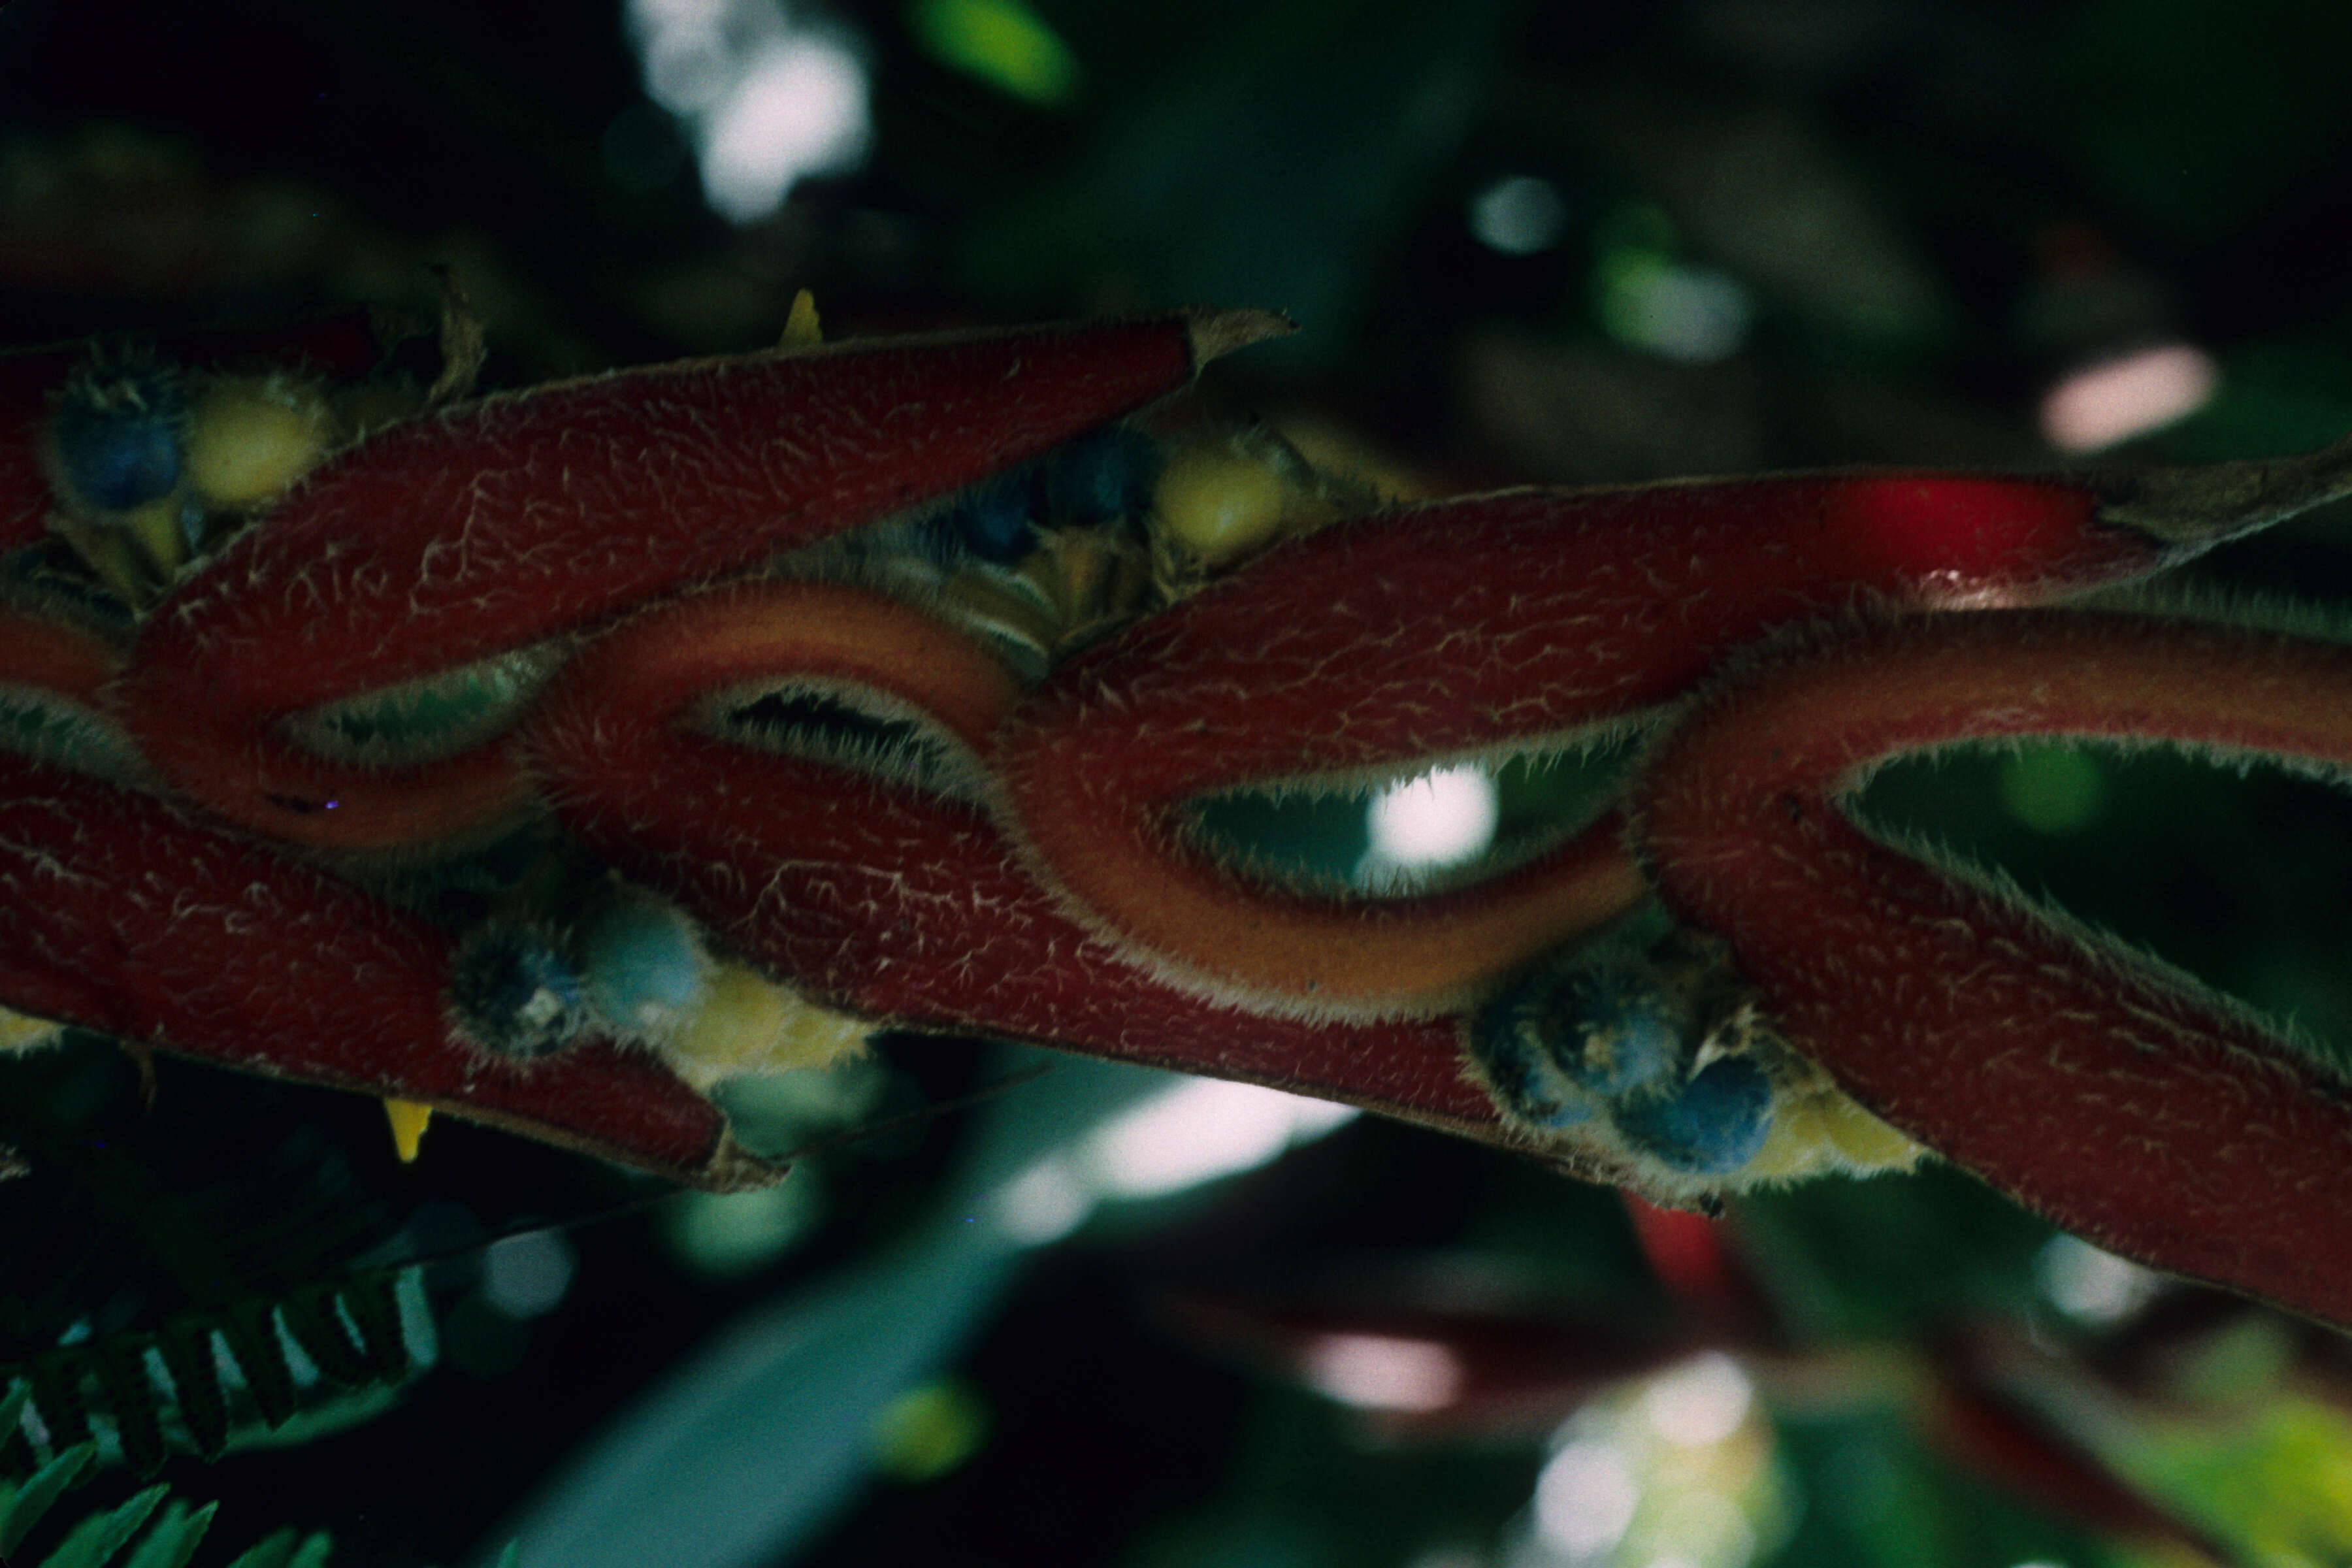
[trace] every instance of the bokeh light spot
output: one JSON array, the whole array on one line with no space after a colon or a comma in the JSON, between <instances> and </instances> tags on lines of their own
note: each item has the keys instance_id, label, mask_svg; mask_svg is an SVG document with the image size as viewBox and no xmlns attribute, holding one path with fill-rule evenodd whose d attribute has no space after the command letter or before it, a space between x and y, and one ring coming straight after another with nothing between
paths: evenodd
<instances>
[{"instance_id":1,"label":"bokeh light spot","mask_svg":"<svg viewBox=\"0 0 2352 1568\"><path fill-rule=\"evenodd\" d=\"M2093 1323L2114 1321L2135 1311L2153 1295L2160 1280L2153 1272L2073 1237L2061 1234L2045 1246L2036 1258L2036 1271L2044 1292L2063 1310L2075 1318Z\"/></svg>"},{"instance_id":2,"label":"bokeh light spot","mask_svg":"<svg viewBox=\"0 0 2352 1568\"><path fill-rule=\"evenodd\" d=\"M1082 1160L1099 1191L1123 1198L1161 1195L1266 1163L1293 1144L1324 1135L1359 1114L1351 1108L1251 1085L1208 1079L1187 1079L1101 1128L1082 1147Z\"/></svg>"},{"instance_id":3,"label":"bokeh light spot","mask_svg":"<svg viewBox=\"0 0 2352 1568\"><path fill-rule=\"evenodd\" d=\"M537 1230L507 1237L491 1245L484 1257L482 1293L490 1305L511 1318L529 1319L543 1315L559 1304L569 1291L575 1270L575 1253L562 1233L552 1230Z\"/></svg>"},{"instance_id":4,"label":"bokeh light spot","mask_svg":"<svg viewBox=\"0 0 2352 1568\"><path fill-rule=\"evenodd\" d=\"M1711 1352L1657 1377L1643 1393L1641 1401L1642 1415L1654 1432L1673 1444L1690 1448L1719 1443L1735 1432L1746 1418L1753 1399L1753 1384L1745 1372L1727 1356Z\"/></svg>"},{"instance_id":5,"label":"bokeh light spot","mask_svg":"<svg viewBox=\"0 0 2352 1568\"><path fill-rule=\"evenodd\" d=\"M876 1419L873 1443L876 1468L901 1481L920 1482L944 1475L966 1462L984 1444L989 1426L988 1409L980 1392L960 1380L944 1379L911 1389L888 1405Z\"/></svg>"},{"instance_id":6,"label":"bokeh light spot","mask_svg":"<svg viewBox=\"0 0 2352 1568\"><path fill-rule=\"evenodd\" d=\"M1602 327L1620 342L1667 359L1690 364L1719 361L1737 352L1746 341L1754 311L1748 292L1735 279L1716 269L1685 266L1645 251L1622 251L1604 259L1600 275L1599 314Z\"/></svg>"},{"instance_id":7,"label":"bokeh light spot","mask_svg":"<svg viewBox=\"0 0 2352 1568\"><path fill-rule=\"evenodd\" d=\"M737 222L749 222L774 209L801 177L848 168L862 156L867 137L866 79L862 68L845 48L828 40L797 37L773 43L753 58L702 127L701 157L707 198L717 211Z\"/></svg>"},{"instance_id":8,"label":"bokeh light spot","mask_svg":"<svg viewBox=\"0 0 2352 1568\"><path fill-rule=\"evenodd\" d=\"M1491 845L1498 816L1498 799L1493 777L1482 767L1466 765L1442 769L1390 787L1376 797L1370 807L1370 859L1380 866L1402 871L1455 865L1483 852Z\"/></svg>"},{"instance_id":9,"label":"bokeh light spot","mask_svg":"<svg viewBox=\"0 0 2352 1568\"><path fill-rule=\"evenodd\" d=\"M721 215L739 224L753 222L773 211L803 177L847 172L863 159L871 136L866 69L838 28L812 24L779 0L629 0L629 20L649 97L679 120L698 162L707 202Z\"/></svg>"},{"instance_id":10,"label":"bokeh light spot","mask_svg":"<svg viewBox=\"0 0 2352 1568\"><path fill-rule=\"evenodd\" d=\"M1053 1156L1031 1167L1003 1188L995 1207L995 1218L1008 1237L1024 1246L1042 1246L1058 1240L1077 1228L1092 1212L1096 1199L1091 1187L1067 1160Z\"/></svg>"},{"instance_id":11,"label":"bokeh light spot","mask_svg":"<svg viewBox=\"0 0 2352 1568\"><path fill-rule=\"evenodd\" d=\"M1633 1521L1640 1493L1627 1456L1620 1444L1594 1437L1571 1443L1554 1455L1540 1471L1533 1506L1538 1534L1574 1559L1593 1556L1618 1543Z\"/></svg>"},{"instance_id":12,"label":"bokeh light spot","mask_svg":"<svg viewBox=\"0 0 2352 1568\"><path fill-rule=\"evenodd\" d=\"M2210 356L2194 347L2174 343L2087 366L2068 376L2046 395L2039 416L2044 436L2055 447L2071 452L2095 451L2156 430L2195 413L2210 400L2219 387L2219 369Z\"/></svg>"},{"instance_id":13,"label":"bokeh light spot","mask_svg":"<svg viewBox=\"0 0 2352 1568\"><path fill-rule=\"evenodd\" d=\"M1313 1386L1331 1398L1360 1408L1415 1412L1442 1409L1460 1396L1465 1375L1458 1356L1445 1345L1431 1342L1372 1334L1330 1334L1318 1339L1307 1350L1307 1376Z\"/></svg>"},{"instance_id":14,"label":"bokeh light spot","mask_svg":"<svg viewBox=\"0 0 2352 1568\"><path fill-rule=\"evenodd\" d=\"M1557 189L1548 181L1525 175L1504 178L1482 191L1468 203L1468 224L1474 237L1492 249L1511 256L1530 256L1558 245L1567 226L1567 206Z\"/></svg>"},{"instance_id":15,"label":"bokeh light spot","mask_svg":"<svg viewBox=\"0 0 2352 1568\"><path fill-rule=\"evenodd\" d=\"M1080 77L1077 62L1059 36L1021 0L918 0L909 16L915 36L940 62L982 80L1013 97L1040 105L1064 104L1075 95Z\"/></svg>"},{"instance_id":16,"label":"bokeh light spot","mask_svg":"<svg viewBox=\"0 0 2352 1568\"><path fill-rule=\"evenodd\" d=\"M776 1186L730 1194L689 1193L682 1195L669 1210L669 1242L690 1265L709 1275L725 1276L750 1272L781 1255L807 1230L817 1214L813 1176L803 1169Z\"/></svg>"}]
</instances>

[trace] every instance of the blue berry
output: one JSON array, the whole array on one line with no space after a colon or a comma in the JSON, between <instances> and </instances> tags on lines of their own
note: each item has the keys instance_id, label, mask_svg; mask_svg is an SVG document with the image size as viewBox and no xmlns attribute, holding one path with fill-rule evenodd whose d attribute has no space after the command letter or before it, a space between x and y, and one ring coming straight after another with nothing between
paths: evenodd
<instances>
[{"instance_id":1,"label":"blue berry","mask_svg":"<svg viewBox=\"0 0 2352 1568\"><path fill-rule=\"evenodd\" d=\"M1684 1056L1684 1011L1641 961L1611 956L1544 975L1530 990L1522 1007L1553 1042L1562 1070L1597 1095L1611 1099L1638 1089L1670 1071Z\"/></svg>"},{"instance_id":2,"label":"blue berry","mask_svg":"<svg viewBox=\"0 0 2352 1568\"><path fill-rule=\"evenodd\" d=\"M1591 1121L1599 1110L1599 1103L1561 1070L1555 1052L1533 1031L1526 1026L1507 998L1481 1011L1470 1023L1469 1045L1499 1106L1518 1121L1537 1127L1555 1129L1575 1126Z\"/></svg>"},{"instance_id":3,"label":"blue berry","mask_svg":"<svg viewBox=\"0 0 2352 1568\"><path fill-rule=\"evenodd\" d=\"M1645 961L1630 953L1608 952L1544 962L1520 975L1475 1016L1468 1040L1502 1106L1524 1121L1546 1128L1571 1126L1591 1119L1602 1103L1636 1092L1674 1072L1686 1058L1686 1012Z\"/></svg>"},{"instance_id":4,"label":"blue berry","mask_svg":"<svg viewBox=\"0 0 2352 1568\"><path fill-rule=\"evenodd\" d=\"M693 925L679 912L648 900L625 898L613 904L588 926L580 942L590 1006L617 1032L638 1035L659 1033L683 1021L700 1001L707 965Z\"/></svg>"},{"instance_id":5,"label":"blue berry","mask_svg":"<svg viewBox=\"0 0 2352 1568\"><path fill-rule=\"evenodd\" d=\"M1502 1107L1525 1122L1548 1129L1579 1125L1595 1116L1600 1105L1585 1057L1585 1032L1576 1020L1562 1016L1550 1004L1563 976L1545 965L1520 976L1474 1016L1469 1032L1469 1047Z\"/></svg>"},{"instance_id":6,"label":"blue berry","mask_svg":"<svg viewBox=\"0 0 2352 1568\"><path fill-rule=\"evenodd\" d=\"M185 423L184 401L176 378L162 371L143 371L104 379L84 376L71 384L52 417L51 437L58 477L74 500L102 512L126 510L163 498L179 485L183 468L182 438Z\"/></svg>"},{"instance_id":7,"label":"blue berry","mask_svg":"<svg viewBox=\"0 0 2352 1568\"><path fill-rule=\"evenodd\" d=\"M520 1061L541 1058L563 1050L583 1031L587 1022L586 996L579 969L552 935L532 927L498 922L481 927L460 943L453 956L448 992L450 1010L467 1037L491 1054Z\"/></svg>"},{"instance_id":8,"label":"blue berry","mask_svg":"<svg viewBox=\"0 0 2352 1568\"><path fill-rule=\"evenodd\" d=\"M964 493L950 508L930 520L929 531L942 558L950 562L967 554L997 564L1012 564L1026 556L1034 544L1034 522L1038 511L1035 471L1026 467L992 477Z\"/></svg>"},{"instance_id":9,"label":"blue berry","mask_svg":"<svg viewBox=\"0 0 2352 1568\"><path fill-rule=\"evenodd\" d=\"M1696 1174L1720 1174L1746 1165L1760 1151L1770 1131L1773 1108L1773 1087L1763 1069L1745 1056L1718 1058L1671 1095L1632 1097L1618 1103L1612 1116L1618 1131L1633 1147L1677 1170Z\"/></svg>"},{"instance_id":10,"label":"blue berry","mask_svg":"<svg viewBox=\"0 0 2352 1568\"><path fill-rule=\"evenodd\" d=\"M1039 531L1091 527L1120 517L1139 515L1150 506L1161 463L1157 444L1141 433L1114 426L1073 439L1039 460L983 479L922 525L927 545L943 565L971 556L997 565L1013 565L1031 554Z\"/></svg>"},{"instance_id":11,"label":"blue berry","mask_svg":"<svg viewBox=\"0 0 2352 1568\"><path fill-rule=\"evenodd\" d=\"M1161 464L1158 444L1139 432L1121 426L1109 426L1079 437L1056 449L1045 461L1044 508L1047 527L1089 527L1121 517L1140 515L1149 507Z\"/></svg>"}]
</instances>

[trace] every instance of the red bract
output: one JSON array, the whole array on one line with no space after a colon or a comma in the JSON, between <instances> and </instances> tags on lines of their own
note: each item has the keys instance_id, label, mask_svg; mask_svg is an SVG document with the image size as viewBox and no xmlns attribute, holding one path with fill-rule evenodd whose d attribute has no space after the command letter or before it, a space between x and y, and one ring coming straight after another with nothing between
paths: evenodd
<instances>
[{"instance_id":1,"label":"red bract","mask_svg":"<svg viewBox=\"0 0 2352 1568\"><path fill-rule=\"evenodd\" d=\"M1168 317L1068 331L985 334L752 355L628 372L495 398L398 426L331 463L155 613L135 647L117 699L128 727L173 784L234 821L299 842L360 847L418 843L476 828L520 810L528 792L495 746L402 771L340 767L284 743L272 727L304 710L570 634L649 598L756 566L772 556L950 492L1183 385L1200 357L1265 334L1270 318L1232 314Z\"/></svg>"},{"instance_id":2,"label":"red bract","mask_svg":"<svg viewBox=\"0 0 2352 1568\"><path fill-rule=\"evenodd\" d=\"M897 1027L989 1034L1295 1088L1497 1142L1520 1142L1462 1067L1464 1019L1509 970L1614 920L1657 887L1690 922L1721 935L1792 1040L1873 1109L2038 1208L2135 1256L2352 1321L2352 1251L2288 1245L2344 1161L2336 1083L2227 1008L2131 973L1987 894L1957 894L1833 818L1837 781L1872 757L1976 734L2051 731L2166 738L2343 760L2315 701L2342 656L2244 632L1993 613L2131 578L2345 489L2346 456L2101 480L1872 472L1481 497L1359 516L1279 546L1026 684L970 633L873 588L793 579L790 552L942 500L1179 388L1201 359L1272 331L1269 317L1202 312L1083 327L849 345L629 372L447 409L336 456L155 608L126 651L90 639L58 669L25 637L9 679L118 719L137 762L107 781L23 762L7 841L43 910L12 915L0 998L257 1070L426 1100L709 1184L744 1177L714 1111L641 1058L588 1047L529 1068L488 1064L445 1020L446 934L284 847L430 854L542 811L602 862L680 902L718 942L824 1003ZM1666 714L1670 734L1637 788L1632 847L1617 815L1485 885L1385 901L1262 886L1184 836L1181 811L1203 794L1255 785L1391 776L1443 761L1562 744ZM396 766L300 742L321 708L526 649L552 677L516 731ZM726 716L776 693L862 707L915 739L876 757L757 745ZM1894 611L1926 618L1855 633L1725 683L1683 723L1676 704L1788 625L1874 626ZM2166 703L2214 668L2239 723ZM1628 1173L1570 1141L1537 1152L1607 1179Z\"/></svg>"},{"instance_id":3,"label":"red bract","mask_svg":"<svg viewBox=\"0 0 2352 1568\"><path fill-rule=\"evenodd\" d=\"M1021 864L983 803L985 746L1021 699L1017 682L991 655L919 612L864 590L826 584L769 584L692 596L620 627L582 656L545 701L530 742L567 831L632 876L679 899L722 937L835 1004L908 1027L1013 1036L1109 1057L1297 1089L1453 1130L1497 1136L1492 1105L1462 1075L1452 1020L1330 1026L1248 1015L1164 984L1118 946L1087 932ZM937 726L946 778L967 785L963 799L922 784L752 750L696 732L682 722L717 691L794 687L859 690Z\"/></svg>"},{"instance_id":4,"label":"red bract","mask_svg":"<svg viewBox=\"0 0 2352 1568\"><path fill-rule=\"evenodd\" d=\"M1755 666L1725 682L1662 747L1639 786L1636 838L1671 906L1728 939L1787 1036L1875 1111L2064 1226L2114 1249L2339 1322L2352 1321L2351 1234L2338 1203L2352 1144L2352 1085L2289 1047L2262 1021L2177 974L1867 837L1835 805L1879 762L1942 744L2032 734L2145 738L2338 766L2352 763L2352 647L2130 616L2018 613L1864 626Z\"/></svg>"},{"instance_id":5,"label":"red bract","mask_svg":"<svg viewBox=\"0 0 2352 1568\"><path fill-rule=\"evenodd\" d=\"M1351 907L1264 892L1186 844L1170 817L1187 803L1218 789L1352 774L1573 737L1673 700L1726 653L1775 625L1874 600L1940 608L2036 600L2155 568L2162 554L2151 539L2095 522L2096 495L2078 486L1946 475L1879 474L1675 485L1602 492L1517 492L1398 510L1303 538L1061 670L1011 724L998 752L1013 814L1034 863L1097 923L1205 989L1320 1016L1447 1010L1475 997L1494 975L1623 913L1644 893L1610 822L1551 855L1469 892Z\"/></svg>"},{"instance_id":6,"label":"red bract","mask_svg":"<svg viewBox=\"0 0 2352 1568\"><path fill-rule=\"evenodd\" d=\"M386 769L302 752L272 731L289 713L578 627L637 602L942 493L1181 386L1197 361L1279 327L1273 317L1234 311L774 354L575 383L415 422L347 453L156 609L106 696L145 762L205 807L267 837L339 847L429 845L515 812L529 797L509 751L497 741L433 764ZM454 1038L446 1014L447 935L354 887L152 796L26 761L8 788L22 821L0 995L21 1009L278 1076L396 1095L713 1187L775 1178L733 1147L716 1110L646 1057L593 1043L523 1067L499 1063ZM113 650L70 627L0 622L0 681L86 710L119 660Z\"/></svg>"},{"instance_id":7,"label":"red bract","mask_svg":"<svg viewBox=\"0 0 2352 1568\"><path fill-rule=\"evenodd\" d=\"M540 1067L491 1062L452 1038L444 1010L447 937L373 897L146 796L58 768L0 758L0 990L22 1008L54 1018L295 1079L449 1106L475 1119L714 1188L762 1184L775 1173L735 1149L715 1108L646 1056L591 1041ZM69 861L32 846L70 845Z\"/></svg>"},{"instance_id":8,"label":"red bract","mask_svg":"<svg viewBox=\"0 0 2352 1568\"><path fill-rule=\"evenodd\" d=\"M448 938L381 900L150 795L78 770L0 752L0 995L24 1012L288 1078L453 1106L479 1120L705 1185L725 1187L772 1181L775 1172L735 1148L716 1109L646 1057L598 1042L530 1068L489 1060L453 1040L444 1016ZM0 686L33 691L89 744L104 742L95 703L114 659L97 637L25 616L0 615Z\"/></svg>"}]
</instances>

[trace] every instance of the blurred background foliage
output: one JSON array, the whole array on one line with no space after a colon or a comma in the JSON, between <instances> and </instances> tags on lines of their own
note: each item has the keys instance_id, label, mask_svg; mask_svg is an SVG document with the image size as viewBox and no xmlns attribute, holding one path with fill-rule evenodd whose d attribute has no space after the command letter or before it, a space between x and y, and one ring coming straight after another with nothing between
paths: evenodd
<instances>
[{"instance_id":1,"label":"blurred background foliage","mask_svg":"<svg viewBox=\"0 0 2352 1568\"><path fill-rule=\"evenodd\" d=\"M2352 10L2323 0L1696 0L1603 7L1503 0L843 0L319 5L290 0L16 0L0 12L0 336L16 342L431 300L427 263L454 265L489 323L492 385L772 342L795 289L813 289L835 335L1202 302L1286 308L1305 330L1219 369L1205 396L1394 495L1861 462L2015 466L2295 450L2352 428ZM63 1055L6 1063L0 1121L36 1168L0 1194L0 1358L20 1365L363 1269L426 1265L404 1398L350 1394L303 1365L304 1439L166 1474L246 1523L331 1529L351 1563L486 1561L519 1533L524 1563L1119 1563L1135 1568L1550 1565L2323 1563L2352 1559L2352 1384L2333 1336L2146 1277L2048 1231L1953 1172L1756 1197L1693 1229L1479 1148L1070 1062L1030 1080L982 1045L893 1040L854 1072L745 1096L739 1110L778 1148L840 1135L772 1194L670 1197L579 1160L446 1122L402 1169L372 1105L158 1061L150 1111L135 1062L87 1039ZM1869 804L2306 1028L2321 1050L2352 1042L2352 982L2339 952L2352 884L2352 807L2311 781L2041 748L1891 770ZM2344 599L2348 520L2340 508L2212 557L2198 575L2229 593ZM1374 840L1360 803L1284 812L1236 802L1215 827L1345 876ZM1517 769L1499 782L1499 831L1559 810L1590 780Z\"/></svg>"}]
</instances>

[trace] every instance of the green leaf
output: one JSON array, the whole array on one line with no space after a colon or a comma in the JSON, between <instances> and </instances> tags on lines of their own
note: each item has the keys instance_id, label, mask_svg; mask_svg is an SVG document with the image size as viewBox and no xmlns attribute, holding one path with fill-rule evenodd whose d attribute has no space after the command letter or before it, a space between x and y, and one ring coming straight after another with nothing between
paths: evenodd
<instances>
[{"instance_id":1,"label":"green leaf","mask_svg":"<svg viewBox=\"0 0 2352 1568\"><path fill-rule=\"evenodd\" d=\"M208 1461L218 1458L226 1448L230 1428L230 1416L213 1349L213 1330L208 1322L197 1321L167 1325L158 1336L158 1348L170 1376L181 1416L199 1454Z\"/></svg>"},{"instance_id":2,"label":"green leaf","mask_svg":"<svg viewBox=\"0 0 2352 1568\"><path fill-rule=\"evenodd\" d=\"M298 1394L269 1302L249 1301L236 1304L220 1319L220 1329L267 1426L274 1430L291 1419L299 1408Z\"/></svg>"},{"instance_id":3,"label":"green leaf","mask_svg":"<svg viewBox=\"0 0 2352 1568\"><path fill-rule=\"evenodd\" d=\"M32 1396L30 1383L11 1378L8 1394L0 1396L0 1471L9 1471L32 1463L32 1449L22 1429L22 1416ZM4 1496L14 1496L14 1487L7 1487ZM5 1501L0 1501L0 1511L5 1511Z\"/></svg>"},{"instance_id":4,"label":"green leaf","mask_svg":"<svg viewBox=\"0 0 2352 1568\"><path fill-rule=\"evenodd\" d=\"M329 1380L345 1388L363 1387L375 1380L362 1348L353 1344L336 1310L337 1289L332 1285L310 1288L296 1293L278 1305L279 1317L291 1335Z\"/></svg>"},{"instance_id":5,"label":"green leaf","mask_svg":"<svg viewBox=\"0 0 2352 1568\"><path fill-rule=\"evenodd\" d=\"M159 1484L138 1492L114 1509L89 1516L77 1524L58 1548L44 1560L43 1568L103 1568L145 1523L170 1489Z\"/></svg>"},{"instance_id":6,"label":"green leaf","mask_svg":"<svg viewBox=\"0 0 2352 1568\"><path fill-rule=\"evenodd\" d=\"M412 1363L397 1295L398 1273L386 1271L363 1275L341 1288L339 1300L358 1331L373 1382L396 1384L407 1374Z\"/></svg>"},{"instance_id":7,"label":"green leaf","mask_svg":"<svg viewBox=\"0 0 2352 1568\"><path fill-rule=\"evenodd\" d=\"M1138 1068L1092 1062L1066 1064L994 1105L960 1174L929 1220L892 1248L810 1290L773 1300L730 1325L614 1423L525 1518L535 1556L572 1568L719 1568L736 1563L782 1561L837 1515L870 1470L874 1419L910 1387L927 1380L971 1337L1007 1288L1027 1245L1001 1225L972 1223L974 1215L992 1213L1005 1185L1170 1079Z\"/></svg>"},{"instance_id":8,"label":"green leaf","mask_svg":"<svg viewBox=\"0 0 2352 1568\"><path fill-rule=\"evenodd\" d=\"M66 1489L77 1482L97 1456L97 1444L86 1441L58 1455L21 1485L0 1517L0 1556L13 1552Z\"/></svg>"},{"instance_id":9,"label":"green leaf","mask_svg":"<svg viewBox=\"0 0 2352 1568\"><path fill-rule=\"evenodd\" d=\"M324 1568L331 1551L331 1539L325 1531L316 1532L297 1543L297 1531L290 1528L278 1531L235 1560L227 1568Z\"/></svg>"},{"instance_id":10,"label":"green leaf","mask_svg":"<svg viewBox=\"0 0 2352 1568\"><path fill-rule=\"evenodd\" d=\"M166 1453L161 1425L161 1402L144 1358L148 1341L144 1336L109 1336L95 1347L91 1365L108 1406L112 1412L122 1455L134 1473L143 1478L154 1474L164 1463Z\"/></svg>"},{"instance_id":11,"label":"green leaf","mask_svg":"<svg viewBox=\"0 0 2352 1568\"><path fill-rule=\"evenodd\" d=\"M35 1404L52 1446L61 1449L76 1447L91 1436L86 1397L80 1385L84 1357L70 1349L47 1353L25 1368L33 1388Z\"/></svg>"},{"instance_id":12,"label":"green leaf","mask_svg":"<svg viewBox=\"0 0 2352 1568\"><path fill-rule=\"evenodd\" d=\"M217 1502L192 1510L184 1500L173 1500L160 1521L124 1563L121 1568L185 1568L206 1532L218 1507Z\"/></svg>"},{"instance_id":13,"label":"green leaf","mask_svg":"<svg viewBox=\"0 0 2352 1568\"><path fill-rule=\"evenodd\" d=\"M275 1532L237 1557L227 1568L285 1568L293 1552L297 1537L295 1530L288 1527Z\"/></svg>"}]
</instances>

